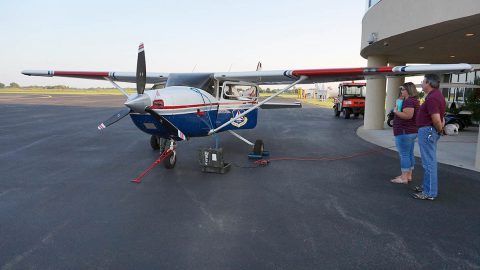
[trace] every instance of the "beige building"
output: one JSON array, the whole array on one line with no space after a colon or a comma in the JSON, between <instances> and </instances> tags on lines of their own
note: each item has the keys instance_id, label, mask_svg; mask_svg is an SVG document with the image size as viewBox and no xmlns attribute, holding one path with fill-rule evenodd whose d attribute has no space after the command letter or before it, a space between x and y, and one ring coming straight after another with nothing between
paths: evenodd
<instances>
[{"instance_id":1,"label":"beige building","mask_svg":"<svg viewBox=\"0 0 480 270\"><path fill-rule=\"evenodd\" d=\"M368 66L400 65L422 63L459 63L480 64L480 0L474 0L367 0L367 10L362 21L361 56L368 60ZM364 129L383 129L385 118L385 106L387 111L393 108L394 101L399 93L399 86L404 82L405 78L367 79L366 103ZM444 82L472 82L476 75L480 78L480 71L475 71L468 74L458 75L447 75L443 77ZM475 167L480 169L480 136L478 137ZM451 90L445 89L444 94L448 94Z\"/></svg>"}]
</instances>

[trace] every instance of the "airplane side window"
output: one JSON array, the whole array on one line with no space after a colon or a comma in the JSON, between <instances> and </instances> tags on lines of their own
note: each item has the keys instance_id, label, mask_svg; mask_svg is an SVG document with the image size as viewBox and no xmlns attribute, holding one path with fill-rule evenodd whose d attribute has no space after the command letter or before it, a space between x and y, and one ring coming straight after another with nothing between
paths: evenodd
<instances>
[{"instance_id":1,"label":"airplane side window","mask_svg":"<svg viewBox=\"0 0 480 270\"><path fill-rule=\"evenodd\" d=\"M224 88L224 98L226 99L230 99L230 100L234 99L238 99L238 92L235 87L234 85L226 85Z\"/></svg>"},{"instance_id":2,"label":"airplane side window","mask_svg":"<svg viewBox=\"0 0 480 270\"><path fill-rule=\"evenodd\" d=\"M250 85L240 85L234 84L236 85L225 85L224 88L225 88L223 94L225 99L247 100L254 100L256 99L258 94L257 91L258 91L256 86Z\"/></svg>"},{"instance_id":3,"label":"airplane side window","mask_svg":"<svg viewBox=\"0 0 480 270\"><path fill-rule=\"evenodd\" d=\"M257 93L257 90L255 86L250 86L249 88L244 91L244 96L251 97L256 97Z\"/></svg>"}]
</instances>

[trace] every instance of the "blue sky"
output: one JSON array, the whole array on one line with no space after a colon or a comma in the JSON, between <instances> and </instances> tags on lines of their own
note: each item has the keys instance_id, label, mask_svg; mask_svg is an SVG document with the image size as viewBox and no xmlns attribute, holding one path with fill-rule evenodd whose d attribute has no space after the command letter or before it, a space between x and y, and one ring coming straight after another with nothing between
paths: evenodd
<instances>
[{"instance_id":1,"label":"blue sky","mask_svg":"<svg viewBox=\"0 0 480 270\"><path fill-rule=\"evenodd\" d=\"M39 78L20 75L21 70L30 69L113 71L134 71L136 67L136 56L138 43L145 42L147 71L156 72L190 72L196 64L196 71L226 71L231 67L232 71L254 70L258 61L262 61L264 70L280 69L344 67L366 66L366 61L359 54L360 48L361 22L365 9L365 0L323 1L318 0L282 1L253 1L249 0L235 1L190 1L186 0L164 1L90 1L25 0L21 1L0 1L0 31L2 38L0 45L0 82L8 84L15 81L21 85L48 85L63 84L80 87L109 86L107 82L60 78Z\"/></svg>"}]
</instances>

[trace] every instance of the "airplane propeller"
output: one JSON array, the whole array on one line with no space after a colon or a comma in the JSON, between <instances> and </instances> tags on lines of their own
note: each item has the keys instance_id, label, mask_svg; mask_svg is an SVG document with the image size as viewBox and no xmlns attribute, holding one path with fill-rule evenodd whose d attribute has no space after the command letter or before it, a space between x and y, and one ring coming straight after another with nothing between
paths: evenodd
<instances>
[{"instance_id":1,"label":"airplane propeller","mask_svg":"<svg viewBox=\"0 0 480 270\"><path fill-rule=\"evenodd\" d=\"M115 114L105 121L98 126L99 131L100 130L104 129L109 126L115 123L120 120L131 112L131 109L129 108L125 108Z\"/></svg>"},{"instance_id":2,"label":"airplane propeller","mask_svg":"<svg viewBox=\"0 0 480 270\"><path fill-rule=\"evenodd\" d=\"M144 48L144 44L142 43L139 45L137 62L136 79L137 95L131 98L129 98L125 104L128 107L133 111L139 113L143 113L148 112L144 109L151 105L151 100L149 96L144 93L146 82L146 65Z\"/></svg>"},{"instance_id":3,"label":"airplane propeller","mask_svg":"<svg viewBox=\"0 0 480 270\"><path fill-rule=\"evenodd\" d=\"M146 82L146 65L144 47L143 43L140 43L138 51L136 77L136 81L137 95L131 95L124 104L124 105L128 107L121 110L99 125L98 128L100 130L104 129L120 120L129 114L133 112L142 114L147 113L151 115L167 128L172 136L181 140L185 140L186 136L173 124L164 117L154 111L151 107L152 102L148 94L144 94Z\"/></svg>"},{"instance_id":4,"label":"airplane propeller","mask_svg":"<svg viewBox=\"0 0 480 270\"><path fill-rule=\"evenodd\" d=\"M101 130L115 123L123 118L132 112L143 113L149 112L145 109L152 103L150 97L146 94L144 94L146 82L146 65L144 48L144 44L140 43L138 51L137 63L136 78L136 82L137 94L130 96L124 104L128 107L123 109L112 116L98 126L98 129Z\"/></svg>"},{"instance_id":5,"label":"airplane propeller","mask_svg":"<svg viewBox=\"0 0 480 270\"><path fill-rule=\"evenodd\" d=\"M139 45L137 63L136 78L137 94L141 96L144 92L146 83L146 65L144 48L144 44L142 43Z\"/></svg>"}]
</instances>

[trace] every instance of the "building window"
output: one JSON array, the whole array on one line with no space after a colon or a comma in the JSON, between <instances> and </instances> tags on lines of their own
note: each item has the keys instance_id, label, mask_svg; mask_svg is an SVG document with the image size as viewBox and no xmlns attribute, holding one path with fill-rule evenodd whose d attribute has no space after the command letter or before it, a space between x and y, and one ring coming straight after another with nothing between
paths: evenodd
<instances>
[{"instance_id":1,"label":"building window","mask_svg":"<svg viewBox=\"0 0 480 270\"><path fill-rule=\"evenodd\" d=\"M465 101L469 96L474 89L462 87L455 87L449 89L448 93L443 92L446 99L449 103L456 102L458 107L464 105ZM475 71L464 74L452 74L450 78L450 83L457 83L462 84L466 83L469 84L473 84L476 77L480 75L480 71Z\"/></svg>"}]
</instances>

